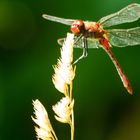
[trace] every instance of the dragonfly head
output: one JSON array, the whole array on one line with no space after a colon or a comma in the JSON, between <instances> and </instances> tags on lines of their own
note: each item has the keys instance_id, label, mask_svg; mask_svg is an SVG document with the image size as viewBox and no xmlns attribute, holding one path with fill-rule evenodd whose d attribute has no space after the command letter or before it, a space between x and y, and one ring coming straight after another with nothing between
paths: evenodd
<instances>
[{"instance_id":1,"label":"dragonfly head","mask_svg":"<svg viewBox=\"0 0 140 140\"><path fill-rule=\"evenodd\" d=\"M71 27L71 31L76 35L83 33L85 30L85 26L83 20L76 20L72 23Z\"/></svg>"}]
</instances>

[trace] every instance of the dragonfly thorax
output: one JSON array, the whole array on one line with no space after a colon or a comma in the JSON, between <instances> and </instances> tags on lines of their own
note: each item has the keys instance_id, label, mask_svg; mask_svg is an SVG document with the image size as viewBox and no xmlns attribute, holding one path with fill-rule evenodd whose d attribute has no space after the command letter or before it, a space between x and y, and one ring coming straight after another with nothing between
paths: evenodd
<instances>
[{"instance_id":1,"label":"dragonfly thorax","mask_svg":"<svg viewBox=\"0 0 140 140\"><path fill-rule=\"evenodd\" d=\"M86 31L84 35L85 37L96 38L103 38L103 36L104 36L106 32L100 24L95 22L85 22L85 29Z\"/></svg>"}]
</instances>

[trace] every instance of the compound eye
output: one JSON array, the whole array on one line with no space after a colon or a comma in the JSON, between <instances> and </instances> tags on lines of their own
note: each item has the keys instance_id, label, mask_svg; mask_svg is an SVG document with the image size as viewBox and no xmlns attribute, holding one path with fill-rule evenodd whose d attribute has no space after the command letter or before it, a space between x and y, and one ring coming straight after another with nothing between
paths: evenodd
<instances>
[{"instance_id":1,"label":"compound eye","mask_svg":"<svg viewBox=\"0 0 140 140\"><path fill-rule=\"evenodd\" d=\"M75 34L80 34L84 28L84 22L81 20L76 20L72 23L71 27L71 31Z\"/></svg>"}]
</instances>

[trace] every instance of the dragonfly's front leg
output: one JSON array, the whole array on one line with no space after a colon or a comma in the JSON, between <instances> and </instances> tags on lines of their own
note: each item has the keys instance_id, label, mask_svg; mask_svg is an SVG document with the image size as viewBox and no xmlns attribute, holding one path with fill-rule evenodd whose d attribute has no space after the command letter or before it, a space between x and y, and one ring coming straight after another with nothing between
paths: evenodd
<instances>
[{"instance_id":1,"label":"dragonfly's front leg","mask_svg":"<svg viewBox=\"0 0 140 140\"><path fill-rule=\"evenodd\" d=\"M75 63L80 62L78 61L86 57L87 57L88 53L88 49L87 38L83 37L85 38L81 38L83 39L82 43L84 43L82 45L83 51L82 55L76 60L75 61L73 64L77 64Z\"/></svg>"},{"instance_id":2,"label":"dragonfly's front leg","mask_svg":"<svg viewBox=\"0 0 140 140\"><path fill-rule=\"evenodd\" d=\"M106 38L102 38L99 40L101 44L103 47L103 48L107 53L111 59L116 68L118 72L118 74L119 74L124 86L131 95L133 91L132 92L132 88L131 85L127 77L124 72L119 63L115 57L112 51L111 46L107 39Z\"/></svg>"}]
</instances>

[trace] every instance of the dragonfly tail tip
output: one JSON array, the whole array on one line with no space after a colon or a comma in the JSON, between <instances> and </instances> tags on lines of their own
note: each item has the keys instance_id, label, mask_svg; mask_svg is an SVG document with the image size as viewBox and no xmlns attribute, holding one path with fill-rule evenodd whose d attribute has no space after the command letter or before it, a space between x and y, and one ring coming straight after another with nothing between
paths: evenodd
<instances>
[{"instance_id":1,"label":"dragonfly tail tip","mask_svg":"<svg viewBox=\"0 0 140 140\"><path fill-rule=\"evenodd\" d=\"M130 95L133 95L133 92L132 87L127 87L127 90Z\"/></svg>"}]
</instances>

